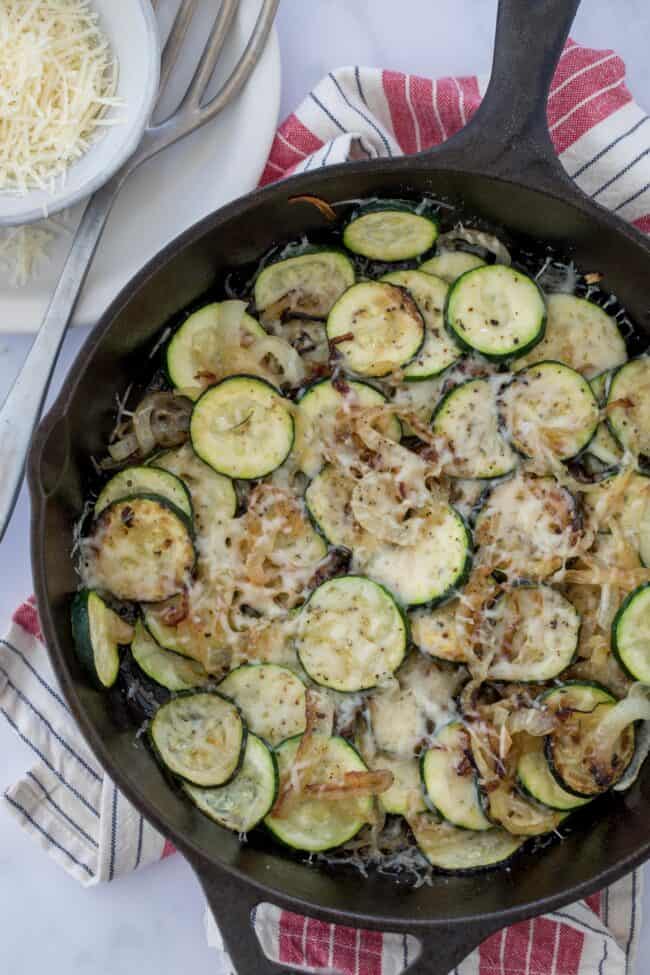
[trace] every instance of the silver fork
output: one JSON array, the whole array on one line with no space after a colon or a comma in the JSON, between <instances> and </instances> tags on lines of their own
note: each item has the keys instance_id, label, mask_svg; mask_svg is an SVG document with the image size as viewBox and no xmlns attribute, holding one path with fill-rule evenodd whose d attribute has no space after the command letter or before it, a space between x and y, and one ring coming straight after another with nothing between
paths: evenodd
<instances>
[{"instance_id":1,"label":"silver fork","mask_svg":"<svg viewBox=\"0 0 650 975\"><path fill-rule=\"evenodd\" d=\"M206 91L241 0L223 0L194 74L179 105L167 118L149 125L137 150L122 168L89 200L42 324L23 366L0 411L0 542L3 537L19 493L27 453L34 428L39 418L61 346L82 287L115 199L127 177L145 161L216 117L243 88L262 54L273 23L279 0L263 0L258 17L246 47L231 73L211 99L204 101ZM198 0L182 0L162 53L158 106L182 47L189 27L197 8Z\"/></svg>"}]
</instances>

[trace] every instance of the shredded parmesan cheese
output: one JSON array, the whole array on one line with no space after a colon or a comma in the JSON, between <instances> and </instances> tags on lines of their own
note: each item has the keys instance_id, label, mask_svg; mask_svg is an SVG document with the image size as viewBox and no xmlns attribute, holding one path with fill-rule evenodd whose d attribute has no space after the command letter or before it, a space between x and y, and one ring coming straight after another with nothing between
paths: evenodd
<instances>
[{"instance_id":1,"label":"shredded parmesan cheese","mask_svg":"<svg viewBox=\"0 0 650 975\"><path fill-rule=\"evenodd\" d=\"M98 128L116 121L105 117L106 108L120 103L116 96L117 64L107 40L100 30L97 15L86 0L8 0L0 5L0 189L22 194L34 188L52 190L65 176L67 168L87 151Z\"/></svg>"}]
</instances>

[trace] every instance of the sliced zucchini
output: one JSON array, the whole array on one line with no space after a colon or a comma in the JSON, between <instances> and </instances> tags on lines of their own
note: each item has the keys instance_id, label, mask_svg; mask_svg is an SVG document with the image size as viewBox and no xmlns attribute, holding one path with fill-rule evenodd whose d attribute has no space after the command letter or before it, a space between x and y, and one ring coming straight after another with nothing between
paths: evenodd
<instances>
[{"instance_id":1,"label":"sliced zucchini","mask_svg":"<svg viewBox=\"0 0 650 975\"><path fill-rule=\"evenodd\" d=\"M355 482L344 476L334 465L326 465L307 486L305 494L305 502L310 515L320 531L332 545L345 547L352 550L359 539L360 527L355 523L350 507L351 498Z\"/></svg>"},{"instance_id":2,"label":"sliced zucchini","mask_svg":"<svg viewBox=\"0 0 650 975\"><path fill-rule=\"evenodd\" d=\"M414 300L422 316L425 326L425 335L423 344L415 359L403 370L403 378L407 381L421 381L437 375L446 369L462 355L461 350L446 331L444 324L444 309L449 286L441 279L417 270L393 272L383 276L380 280L405 288Z\"/></svg>"},{"instance_id":3,"label":"sliced zucchini","mask_svg":"<svg viewBox=\"0 0 650 975\"><path fill-rule=\"evenodd\" d=\"M486 791L484 800L486 811L492 823L501 826L513 835L525 837L530 836L540 836L551 832L557 828L566 816L567 812L561 812L542 806L523 795L515 781L509 778L498 782L496 788Z\"/></svg>"},{"instance_id":4,"label":"sliced zucchini","mask_svg":"<svg viewBox=\"0 0 650 975\"><path fill-rule=\"evenodd\" d=\"M122 620L120 616L107 606L98 593L92 590L84 589L76 593L72 603L71 612L72 633L76 652L80 662L97 687L101 689L112 687L117 678L120 664L119 646L130 643L133 633L132 627Z\"/></svg>"},{"instance_id":5,"label":"sliced zucchini","mask_svg":"<svg viewBox=\"0 0 650 975\"><path fill-rule=\"evenodd\" d=\"M624 494L621 515L621 527L627 541L638 553L641 564L646 567L650 567L650 477L634 474L629 481Z\"/></svg>"},{"instance_id":6,"label":"sliced zucchini","mask_svg":"<svg viewBox=\"0 0 650 975\"><path fill-rule=\"evenodd\" d=\"M219 357L225 341L241 343L243 348L250 339L266 335L265 331L254 318L246 313L246 302L230 300L222 302L209 304L190 315L175 333L167 346L166 359L167 372L174 387L181 390L191 399L196 399L206 387L214 383L218 375L222 375L219 369Z\"/></svg>"},{"instance_id":7,"label":"sliced zucchini","mask_svg":"<svg viewBox=\"0 0 650 975\"><path fill-rule=\"evenodd\" d=\"M294 438L294 424L292 415L283 398L271 385L260 379L248 376L233 376L208 389L195 404L190 422L190 434L192 445L198 456L217 472L231 477L249 480L265 476L281 465L291 451Z\"/></svg>"},{"instance_id":8,"label":"sliced zucchini","mask_svg":"<svg viewBox=\"0 0 650 975\"><path fill-rule=\"evenodd\" d=\"M190 443L175 449L164 452L155 458L155 466L170 472L182 480L190 492L195 519L196 526L199 531L204 530L216 522L222 522L234 517L237 509L237 497L234 485L230 479L218 473L197 457Z\"/></svg>"},{"instance_id":9,"label":"sliced zucchini","mask_svg":"<svg viewBox=\"0 0 650 975\"><path fill-rule=\"evenodd\" d=\"M456 615L458 607L458 601L452 601L432 611L419 610L410 614L410 621L412 638L415 644L424 652L435 658L454 663L466 663L469 657L464 643L457 632L456 625Z\"/></svg>"},{"instance_id":10,"label":"sliced zucchini","mask_svg":"<svg viewBox=\"0 0 650 975\"><path fill-rule=\"evenodd\" d=\"M393 684L385 690L379 691L369 696L367 716L374 740L378 749L383 753L399 759L410 758L419 751L427 735L427 717L418 703L414 689Z\"/></svg>"},{"instance_id":11,"label":"sliced zucchini","mask_svg":"<svg viewBox=\"0 0 650 975\"><path fill-rule=\"evenodd\" d=\"M154 750L162 765L170 772L191 784L203 787L212 787L226 784L239 769L243 755L246 737L246 729L236 705L215 692L200 691L193 693L184 693L173 698L158 709L149 727L149 737Z\"/></svg>"},{"instance_id":12,"label":"sliced zucchini","mask_svg":"<svg viewBox=\"0 0 650 975\"><path fill-rule=\"evenodd\" d=\"M451 284L464 273L485 265L485 261L473 253L458 251L443 251L419 266L419 270L428 274L434 275Z\"/></svg>"},{"instance_id":13,"label":"sliced zucchini","mask_svg":"<svg viewBox=\"0 0 650 975\"><path fill-rule=\"evenodd\" d=\"M614 467L619 465L623 455L623 451L613 436L606 422L602 421L599 425L593 437L588 446L588 452L607 467ZM607 398L607 389L610 373L602 373L590 380L590 385L598 403L602 409L606 404Z\"/></svg>"},{"instance_id":14,"label":"sliced zucchini","mask_svg":"<svg viewBox=\"0 0 650 975\"><path fill-rule=\"evenodd\" d=\"M201 812L225 828L241 834L252 830L268 814L276 799L279 779L277 763L274 754L255 734L248 733L243 759L240 770L228 784L213 788L201 788L184 782L184 791Z\"/></svg>"},{"instance_id":15,"label":"sliced zucchini","mask_svg":"<svg viewBox=\"0 0 650 975\"><path fill-rule=\"evenodd\" d=\"M349 258L341 252L332 250L316 250L270 264L262 270L255 281L254 290L255 305L263 315L263 319L277 320L288 314L317 318L326 318L334 304L347 288L354 284L355 276L354 268Z\"/></svg>"},{"instance_id":16,"label":"sliced zucchini","mask_svg":"<svg viewBox=\"0 0 650 975\"><path fill-rule=\"evenodd\" d=\"M206 666L211 672L220 673L224 664L230 660L229 633L214 610L211 598L205 599L206 591L200 579L196 585L172 600L155 604L143 605L141 609L145 626L156 642L164 649L187 658L197 660Z\"/></svg>"},{"instance_id":17,"label":"sliced zucchini","mask_svg":"<svg viewBox=\"0 0 650 975\"><path fill-rule=\"evenodd\" d=\"M486 651L495 650L495 655L487 673L490 678L497 681L542 682L555 678L571 664L577 650L581 619L573 604L560 593L548 586L538 585L516 586L502 594L490 609L488 617L489 623Z\"/></svg>"},{"instance_id":18,"label":"sliced zucchini","mask_svg":"<svg viewBox=\"0 0 650 975\"><path fill-rule=\"evenodd\" d=\"M393 783L390 788L379 796L379 803L383 810L388 814L409 816L426 810L421 779L419 761L415 758L398 759L383 755L377 755L371 764L374 769L386 769L393 773Z\"/></svg>"},{"instance_id":19,"label":"sliced zucchini","mask_svg":"<svg viewBox=\"0 0 650 975\"><path fill-rule=\"evenodd\" d=\"M475 542L479 547L478 558L479 562L505 574L511 579L541 580L560 568L571 555L580 534L580 521L575 500L568 490L551 477L535 477L528 475L517 475L497 484L487 495L476 519L474 533Z\"/></svg>"},{"instance_id":20,"label":"sliced zucchini","mask_svg":"<svg viewBox=\"0 0 650 975\"><path fill-rule=\"evenodd\" d=\"M502 476L514 470L518 462L517 456L500 432L496 405L495 386L489 379L473 379L454 387L442 398L435 411L432 422L434 432L445 438L452 458L445 465L445 471L455 477L468 478L493 478Z\"/></svg>"},{"instance_id":21,"label":"sliced zucchini","mask_svg":"<svg viewBox=\"0 0 650 975\"><path fill-rule=\"evenodd\" d=\"M395 388L392 400L393 404L408 412L412 412L419 421L426 426L431 422L434 408L440 397L446 381L446 373L428 380L401 384ZM403 435L409 436L415 433L407 422L402 420Z\"/></svg>"},{"instance_id":22,"label":"sliced zucchini","mask_svg":"<svg viewBox=\"0 0 650 975\"><path fill-rule=\"evenodd\" d=\"M609 386L608 401L608 421L611 431L624 450L635 457L640 467L644 467L650 464L650 356L644 356L624 364L614 375Z\"/></svg>"},{"instance_id":23,"label":"sliced zucchini","mask_svg":"<svg viewBox=\"0 0 650 975\"><path fill-rule=\"evenodd\" d=\"M409 207L390 207L384 208L374 208L352 219L345 228L343 235L343 242L346 248L354 253L372 260L391 262L413 259L430 250L438 235L438 226L436 221L430 217L417 214Z\"/></svg>"},{"instance_id":24,"label":"sliced zucchini","mask_svg":"<svg viewBox=\"0 0 650 975\"><path fill-rule=\"evenodd\" d=\"M627 357L625 342L614 319L591 301L569 294L559 294L547 295L547 320L545 336L532 352L517 360L516 368L523 367L545 360L554 360L562 362L591 379L598 374L624 363Z\"/></svg>"},{"instance_id":25,"label":"sliced zucchini","mask_svg":"<svg viewBox=\"0 0 650 975\"><path fill-rule=\"evenodd\" d=\"M517 778L519 786L524 792L536 801L551 809L561 811L569 811L580 807L589 802L590 798L580 798L564 790L557 782L551 773L544 752L544 738L528 736L518 760L517 767Z\"/></svg>"},{"instance_id":26,"label":"sliced zucchini","mask_svg":"<svg viewBox=\"0 0 650 975\"><path fill-rule=\"evenodd\" d=\"M193 514L189 492L181 480L172 473L153 466L128 467L111 478L102 490L95 504L94 511L95 518L107 507L115 501L140 494L155 495L166 499L191 521Z\"/></svg>"},{"instance_id":27,"label":"sliced zucchini","mask_svg":"<svg viewBox=\"0 0 650 975\"><path fill-rule=\"evenodd\" d=\"M510 383L501 392L498 399L499 411L514 446L524 456L542 460L551 455L560 460L571 459L584 450L594 435L599 423L600 413L597 401L588 382L576 371L560 362L544 361L531 366L517 373Z\"/></svg>"},{"instance_id":28,"label":"sliced zucchini","mask_svg":"<svg viewBox=\"0 0 650 975\"><path fill-rule=\"evenodd\" d=\"M119 599L141 602L160 602L178 593L188 585L195 560L195 553L187 518L164 498L140 496L115 501L103 510L93 527L90 545L92 552L92 569L97 586L110 592Z\"/></svg>"},{"instance_id":29,"label":"sliced zucchini","mask_svg":"<svg viewBox=\"0 0 650 975\"><path fill-rule=\"evenodd\" d=\"M455 826L469 830L489 830L492 826L483 811L480 798L478 777L471 758L471 740L465 728L458 720L446 725L437 732L431 747L423 755L421 761L421 773L427 797L439 813Z\"/></svg>"},{"instance_id":30,"label":"sliced zucchini","mask_svg":"<svg viewBox=\"0 0 650 975\"><path fill-rule=\"evenodd\" d=\"M439 602L463 586L471 567L473 546L471 534L463 519L452 506L440 502L423 520L416 544L403 546L386 543L369 555L365 565L367 574L389 588L403 604L412 606Z\"/></svg>"},{"instance_id":31,"label":"sliced zucchini","mask_svg":"<svg viewBox=\"0 0 650 975\"><path fill-rule=\"evenodd\" d=\"M431 865L442 871L452 873L473 873L503 865L518 851L525 841L523 837L515 836L502 829L493 829L482 831L467 831L453 826L447 823L437 823L433 817L419 816L414 819L411 824L418 847Z\"/></svg>"},{"instance_id":32,"label":"sliced zucchini","mask_svg":"<svg viewBox=\"0 0 650 975\"><path fill-rule=\"evenodd\" d=\"M132 655L139 667L154 681L172 691L190 690L207 682L208 676L204 668L198 662L172 652L160 646L153 638L141 620L137 621L131 649Z\"/></svg>"},{"instance_id":33,"label":"sliced zucchini","mask_svg":"<svg viewBox=\"0 0 650 975\"><path fill-rule=\"evenodd\" d=\"M321 852L343 844L352 838L364 824L372 820L373 806L372 796L354 796L344 799L331 800L302 793L289 800L289 806L278 815L268 814L264 822L268 829L284 844L295 849L308 852ZM309 785L333 784L341 781L346 773L364 771L366 767L357 751L342 737L334 737L324 740L321 760L317 767L310 770ZM282 743L276 751L281 782L290 779L301 738L293 738Z\"/></svg>"},{"instance_id":34,"label":"sliced zucchini","mask_svg":"<svg viewBox=\"0 0 650 975\"><path fill-rule=\"evenodd\" d=\"M248 728L274 747L286 739L303 733L305 729L306 713L305 686L301 680L288 669L274 664L247 664L234 669L219 685L220 692L235 702L245 718Z\"/></svg>"},{"instance_id":35,"label":"sliced zucchini","mask_svg":"<svg viewBox=\"0 0 650 975\"><path fill-rule=\"evenodd\" d=\"M510 267L494 264L466 272L450 288L446 310L446 321L448 329L462 348L476 351L490 359L498 360L517 357L528 351L543 338L546 325L546 308L543 294L534 280Z\"/></svg>"},{"instance_id":36,"label":"sliced zucchini","mask_svg":"<svg viewBox=\"0 0 650 975\"><path fill-rule=\"evenodd\" d=\"M590 798L606 791L620 779L633 757L635 748L634 724L627 725L606 755L595 753L598 726L616 705L616 700L608 690L597 683L578 682L566 683L547 692L541 697L541 704L559 715L558 727L545 738L545 753L552 775L564 790L579 797Z\"/></svg>"},{"instance_id":37,"label":"sliced zucchini","mask_svg":"<svg viewBox=\"0 0 650 975\"><path fill-rule=\"evenodd\" d=\"M354 285L345 292L332 308L327 321L328 340L341 357L345 367L354 373L372 377L386 376L413 360L419 352L424 340L425 331L423 318L415 302L404 289L384 282L371 281Z\"/></svg>"},{"instance_id":38,"label":"sliced zucchini","mask_svg":"<svg viewBox=\"0 0 650 975\"><path fill-rule=\"evenodd\" d=\"M621 666L632 679L650 685L650 582L646 582L631 592L622 603L612 623L612 648Z\"/></svg>"},{"instance_id":39,"label":"sliced zucchini","mask_svg":"<svg viewBox=\"0 0 650 975\"><path fill-rule=\"evenodd\" d=\"M295 455L302 471L310 477L315 477L323 463L323 444L332 441L338 411L345 412L358 407L379 407L386 403L385 394L366 383L358 381L346 381L343 386L337 389L329 378L317 382L307 388L299 401L296 422ZM399 441L401 437L400 421L393 414L387 413L377 428L393 441Z\"/></svg>"},{"instance_id":40,"label":"sliced zucchini","mask_svg":"<svg viewBox=\"0 0 650 975\"><path fill-rule=\"evenodd\" d=\"M317 588L303 607L299 618L296 646L302 666L313 681L339 691L359 691L374 687L398 668L405 655L408 639L408 629L405 617L389 592L375 582L361 576L350 575L326 581Z\"/></svg>"}]
</instances>

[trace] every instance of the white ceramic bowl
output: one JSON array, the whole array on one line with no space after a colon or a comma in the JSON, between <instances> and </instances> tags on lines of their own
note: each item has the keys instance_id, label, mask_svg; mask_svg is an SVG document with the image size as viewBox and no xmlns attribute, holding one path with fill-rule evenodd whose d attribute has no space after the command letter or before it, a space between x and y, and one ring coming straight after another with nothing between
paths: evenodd
<instances>
[{"instance_id":1,"label":"white ceramic bowl","mask_svg":"<svg viewBox=\"0 0 650 975\"><path fill-rule=\"evenodd\" d=\"M102 29L110 42L119 66L117 96L122 99L122 105L109 111L122 120L120 124L107 127L85 154L68 169L65 180L53 193L36 189L23 196L0 191L0 226L29 223L73 205L90 195L112 176L137 148L154 107L159 84L160 50L156 18L149 0L90 0L99 15Z\"/></svg>"}]
</instances>

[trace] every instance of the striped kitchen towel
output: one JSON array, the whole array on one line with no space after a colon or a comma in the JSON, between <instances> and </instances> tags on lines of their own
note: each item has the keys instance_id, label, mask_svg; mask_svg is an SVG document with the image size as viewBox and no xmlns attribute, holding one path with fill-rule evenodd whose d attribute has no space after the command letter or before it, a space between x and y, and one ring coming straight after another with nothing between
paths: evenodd
<instances>
[{"instance_id":1,"label":"striped kitchen towel","mask_svg":"<svg viewBox=\"0 0 650 975\"><path fill-rule=\"evenodd\" d=\"M33 601L19 608L7 638L0 643L0 710L19 736L33 749L37 762L24 778L6 792L5 807L54 859L85 885L113 878L168 855L174 848L139 816L104 773L84 743L57 686L45 651ZM413 152L444 140L464 125L478 105L486 82L475 77L428 80L390 71L354 67L335 70L317 86L278 130L261 182L268 183L293 173L344 161ZM650 232L650 130L645 113L633 101L624 82L624 64L613 52L588 50L570 41L560 61L549 102L549 122L559 157L584 190L646 232ZM584 902L511 927L491 937L457 968L457 975L631 975L641 916L641 874L637 872ZM264 904L256 911L255 928L266 953L290 967L358 975L397 975L418 953L415 939L322 924ZM232 971L214 918L206 916L207 939L217 950L215 972L224 975Z\"/></svg>"}]
</instances>

